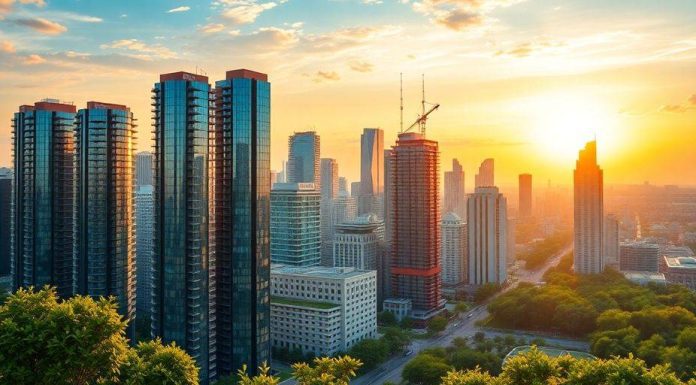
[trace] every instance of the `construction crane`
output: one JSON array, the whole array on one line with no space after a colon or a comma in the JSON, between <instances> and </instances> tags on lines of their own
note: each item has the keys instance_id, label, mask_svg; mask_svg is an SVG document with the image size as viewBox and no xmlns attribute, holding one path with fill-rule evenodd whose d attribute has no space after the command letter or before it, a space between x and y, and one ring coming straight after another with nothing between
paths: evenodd
<instances>
[{"instance_id":1,"label":"construction crane","mask_svg":"<svg viewBox=\"0 0 696 385\"><path fill-rule=\"evenodd\" d=\"M410 131L417 127L420 134L425 137L426 131L426 122L429 115L440 107L440 103L430 103L426 102L425 98L424 75L422 75L422 98L421 103L422 109L421 113L413 123L409 127L404 130L403 127L403 82L401 77L401 133L405 133ZM426 104L432 107L426 112Z\"/></svg>"}]
</instances>

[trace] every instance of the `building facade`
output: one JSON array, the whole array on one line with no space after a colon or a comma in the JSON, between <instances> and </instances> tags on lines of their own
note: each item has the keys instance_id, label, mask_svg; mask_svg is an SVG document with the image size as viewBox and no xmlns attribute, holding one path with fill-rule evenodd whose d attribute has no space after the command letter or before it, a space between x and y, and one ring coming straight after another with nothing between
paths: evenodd
<instances>
[{"instance_id":1,"label":"building facade","mask_svg":"<svg viewBox=\"0 0 696 385\"><path fill-rule=\"evenodd\" d=\"M479 167L478 172L475 176L475 187L488 187L495 186L494 171L494 159L488 158L483 161Z\"/></svg>"},{"instance_id":2,"label":"building facade","mask_svg":"<svg viewBox=\"0 0 696 385\"><path fill-rule=\"evenodd\" d=\"M527 219L533 216L532 209L532 203L533 199L532 188L532 174L520 174L518 178L519 186L518 184L519 204L518 208L519 210L519 217L522 219Z\"/></svg>"},{"instance_id":3,"label":"building facade","mask_svg":"<svg viewBox=\"0 0 696 385\"><path fill-rule=\"evenodd\" d=\"M574 268L576 273L583 274L593 274L600 273L604 268L602 243L604 222L603 195L603 172L597 163L596 148L596 140L587 143L584 149L580 151L574 172Z\"/></svg>"},{"instance_id":4,"label":"building facade","mask_svg":"<svg viewBox=\"0 0 696 385\"><path fill-rule=\"evenodd\" d=\"M134 147L134 118L129 108L123 105L98 102L88 102L87 107L77 112L75 130L77 160L76 165L76 179L77 183L75 235L75 254L77 269L77 293L95 298L113 296L116 300L119 312L129 323L127 331L132 339L135 335L136 297L136 257L134 184L135 180Z\"/></svg>"},{"instance_id":5,"label":"building facade","mask_svg":"<svg viewBox=\"0 0 696 385\"><path fill-rule=\"evenodd\" d=\"M306 268L274 265L271 270L271 305L272 313L271 320L272 346L279 349L300 350L305 354L312 353L317 356L330 356L340 352L346 352L354 345L362 340L377 337L377 315L376 297L377 283L376 272L345 268L312 267Z\"/></svg>"},{"instance_id":6,"label":"building facade","mask_svg":"<svg viewBox=\"0 0 696 385\"><path fill-rule=\"evenodd\" d=\"M215 211L216 333L217 369L221 376L235 375L244 364L253 372L265 362L270 362L270 177L270 85L266 74L242 69L227 71L225 80L217 81L215 85L215 122L214 139Z\"/></svg>"},{"instance_id":7,"label":"building facade","mask_svg":"<svg viewBox=\"0 0 696 385\"><path fill-rule=\"evenodd\" d=\"M287 174L287 183L313 183L316 189L321 189L320 166L320 137L313 131L295 133L289 137L288 143L289 147L288 154L289 154Z\"/></svg>"},{"instance_id":8,"label":"building facade","mask_svg":"<svg viewBox=\"0 0 696 385\"><path fill-rule=\"evenodd\" d=\"M678 257L664 256L661 261L660 271L664 274L666 281L670 283L683 285L696 292L696 258L692 257Z\"/></svg>"},{"instance_id":9,"label":"building facade","mask_svg":"<svg viewBox=\"0 0 696 385\"><path fill-rule=\"evenodd\" d=\"M412 316L418 323L423 323L443 310L444 302L441 297L440 262L440 213L439 190L439 151L437 142L427 139L419 133L401 133L390 155L390 216L391 236L390 241L391 297L411 299L412 305Z\"/></svg>"},{"instance_id":10,"label":"building facade","mask_svg":"<svg viewBox=\"0 0 696 385\"><path fill-rule=\"evenodd\" d=\"M479 187L468 197L467 224L468 248L468 284L483 285L489 283L504 283L507 278L507 271L506 267L508 246L507 223L507 205L506 198L499 192L497 187Z\"/></svg>"},{"instance_id":11,"label":"building facade","mask_svg":"<svg viewBox=\"0 0 696 385\"><path fill-rule=\"evenodd\" d=\"M0 168L0 221L3 225L0 228L0 276L11 282L12 272L11 246L12 200L12 182L13 174L11 169L5 168Z\"/></svg>"},{"instance_id":12,"label":"building facade","mask_svg":"<svg viewBox=\"0 0 696 385\"><path fill-rule=\"evenodd\" d=\"M442 249L441 253L442 279L443 288L448 287L452 288L466 283L468 278L468 261L467 256L468 252L467 243L467 226L457 214L453 212L449 212L443 216L441 224L441 230L442 240L441 245Z\"/></svg>"},{"instance_id":13,"label":"building facade","mask_svg":"<svg viewBox=\"0 0 696 385\"><path fill-rule=\"evenodd\" d=\"M372 213L377 214L381 219L383 216L383 203L382 203L384 188L384 131L378 128L365 128L361 136L361 166L360 191L358 205L358 213L362 215Z\"/></svg>"},{"instance_id":14,"label":"building facade","mask_svg":"<svg viewBox=\"0 0 696 385\"><path fill-rule=\"evenodd\" d=\"M465 174L461 165L457 159L452 159L452 170L444 172L444 195L443 214L452 212L461 218L465 218L466 214Z\"/></svg>"},{"instance_id":15,"label":"building facade","mask_svg":"<svg viewBox=\"0 0 696 385\"><path fill-rule=\"evenodd\" d=\"M135 195L135 223L136 253L136 316L137 324L141 324L149 330L151 327L152 287L153 242L154 224L154 205L153 186L149 185L144 185L136 188Z\"/></svg>"},{"instance_id":16,"label":"building facade","mask_svg":"<svg viewBox=\"0 0 696 385\"><path fill-rule=\"evenodd\" d=\"M331 217L333 209L333 203L339 192L338 175L338 162L334 159L326 158L322 158L320 170L321 178L321 205L320 209L321 221L321 264L324 266L332 266L332 248L334 232L334 222Z\"/></svg>"},{"instance_id":17,"label":"building facade","mask_svg":"<svg viewBox=\"0 0 696 385\"><path fill-rule=\"evenodd\" d=\"M200 369L199 375L202 385L217 377L215 358L215 328L212 322L215 316L214 281L215 254L210 243L210 222L214 200L210 197L209 172L209 138L211 134L212 93L206 76L183 72L162 74L152 90L153 120L155 145L154 162L154 247L153 262L152 335L162 338L165 343L174 342L185 350L193 358Z\"/></svg>"},{"instance_id":18,"label":"building facade","mask_svg":"<svg viewBox=\"0 0 696 385\"><path fill-rule=\"evenodd\" d=\"M271 262L295 266L315 266L321 263L321 241L320 194L313 183L288 183L284 184L276 183L271 192Z\"/></svg>"},{"instance_id":19,"label":"building facade","mask_svg":"<svg viewBox=\"0 0 696 385\"><path fill-rule=\"evenodd\" d=\"M613 214L607 214L604 220L603 239L603 262L605 267L610 266L616 269L619 267L619 244L620 240L619 229L619 222L617 216Z\"/></svg>"},{"instance_id":20,"label":"building facade","mask_svg":"<svg viewBox=\"0 0 696 385\"><path fill-rule=\"evenodd\" d=\"M142 152L138 152L135 156L135 167L136 187L148 185L153 185L153 154L150 152L144 151Z\"/></svg>"},{"instance_id":21,"label":"building facade","mask_svg":"<svg viewBox=\"0 0 696 385\"><path fill-rule=\"evenodd\" d=\"M660 249L659 245L640 241L635 241L633 242L621 242L619 249L619 269L622 271L649 272L659 272L660 254Z\"/></svg>"},{"instance_id":22,"label":"building facade","mask_svg":"<svg viewBox=\"0 0 696 385\"><path fill-rule=\"evenodd\" d=\"M75 262L73 256L74 234L75 170L75 145L74 126L76 109L74 105L62 103L48 99L31 105L20 106L13 119L14 203L15 207L12 231L12 248L14 268L14 287L42 287L46 285L55 286L59 296L65 298L72 296L76 291Z\"/></svg>"}]
</instances>

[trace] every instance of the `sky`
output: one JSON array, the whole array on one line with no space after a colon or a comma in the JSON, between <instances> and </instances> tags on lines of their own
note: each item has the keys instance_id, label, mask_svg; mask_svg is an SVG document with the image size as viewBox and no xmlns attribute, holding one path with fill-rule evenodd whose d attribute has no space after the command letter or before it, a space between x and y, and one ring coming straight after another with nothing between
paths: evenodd
<instances>
[{"instance_id":1,"label":"sky","mask_svg":"<svg viewBox=\"0 0 696 385\"><path fill-rule=\"evenodd\" d=\"M440 142L442 171L449 170L454 157L465 167L467 190L471 190L476 169L484 158L496 158L496 184L515 185L518 173L533 173L536 183L570 184L577 152L585 141L596 138L606 183L696 184L696 1L686 0L282 0L116 0L0 0L0 166L11 164L11 119L18 106L49 97L74 102L79 109L89 100L130 105L138 121L138 150L150 150L150 91L159 74L182 70L207 74L211 83L224 77L225 70L245 68L267 73L272 84L272 168L278 170L287 156L287 137L296 131L316 130L321 138L321 156L338 159L339 173L350 181L359 179L360 135L364 127L379 127L385 130L385 146L393 145L399 130L399 78L403 73L404 121L409 126L420 112L421 80L425 76L426 101L442 105L428 120L426 136Z\"/></svg>"}]
</instances>

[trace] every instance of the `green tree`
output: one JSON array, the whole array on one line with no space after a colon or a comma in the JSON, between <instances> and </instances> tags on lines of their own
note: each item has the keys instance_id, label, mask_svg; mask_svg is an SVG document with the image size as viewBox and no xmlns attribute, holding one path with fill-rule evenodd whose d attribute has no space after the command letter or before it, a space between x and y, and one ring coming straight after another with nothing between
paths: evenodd
<instances>
[{"instance_id":1,"label":"green tree","mask_svg":"<svg viewBox=\"0 0 696 385\"><path fill-rule=\"evenodd\" d=\"M477 367L476 369L467 371L449 371L446 376L443 377L441 385L494 385L499 384L502 382L498 379L485 372L483 372Z\"/></svg>"},{"instance_id":2,"label":"green tree","mask_svg":"<svg viewBox=\"0 0 696 385\"><path fill-rule=\"evenodd\" d=\"M383 329L383 336L382 338L387 345L389 350L390 354L397 354L402 352L406 347L410 343L411 339L410 335L405 331L399 328L393 327Z\"/></svg>"},{"instance_id":3,"label":"green tree","mask_svg":"<svg viewBox=\"0 0 696 385\"><path fill-rule=\"evenodd\" d=\"M504 365L501 377L506 383L518 385L529 385L552 384L557 382L561 374L561 368L558 364L558 362L533 346L529 351L517 356L508 359Z\"/></svg>"},{"instance_id":4,"label":"green tree","mask_svg":"<svg viewBox=\"0 0 696 385\"><path fill-rule=\"evenodd\" d=\"M439 384L441 380L452 368L442 358L433 356L429 354L420 354L406 364L402 372L402 378L410 384L417 385L432 385Z\"/></svg>"},{"instance_id":5,"label":"green tree","mask_svg":"<svg viewBox=\"0 0 696 385\"><path fill-rule=\"evenodd\" d=\"M197 385L199 373L194 360L180 348L172 344L164 345L158 340L139 343L135 348L130 350L125 361L120 370L119 381L114 384L133 385L148 385L152 384L165 385Z\"/></svg>"},{"instance_id":6,"label":"green tree","mask_svg":"<svg viewBox=\"0 0 696 385\"><path fill-rule=\"evenodd\" d=\"M39 291L21 289L7 299L4 305L0 306L0 382L18 385L24 384L85 385L116 379L121 363L125 360L128 347L124 332L126 324L117 313L115 303L106 299L95 301L88 297L77 296L64 301L58 300L54 289L46 288Z\"/></svg>"},{"instance_id":7,"label":"green tree","mask_svg":"<svg viewBox=\"0 0 696 385\"><path fill-rule=\"evenodd\" d=\"M360 360L362 363L361 372L368 372L387 359L390 353L389 344L382 340L366 339L359 342L352 347L349 352L350 356Z\"/></svg>"},{"instance_id":8,"label":"green tree","mask_svg":"<svg viewBox=\"0 0 696 385\"><path fill-rule=\"evenodd\" d=\"M461 301L456 303L454 311L457 313L461 313L466 312L469 308L469 304L463 301Z\"/></svg>"},{"instance_id":9,"label":"green tree","mask_svg":"<svg viewBox=\"0 0 696 385\"><path fill-rule=\"evenodd\" d=\"M299 385L349 385L351 379L356 376L356 372L361 367L362 363L358 360L349 356L328 358L327 357L315 358L312 366L305 363L297 363L292 366L293 370L293 374Z\"/></svg>"},{"instance_id":10,"label":"green tree","mask_svg":"<svg viewBox=\"0 0 696 385\"><path fill-rule=\"evenodd\" d=\"M393 312L387 311L383 311L379 313L378 312L377 317L378 323L383 326L394 326L398 324L396 317Z\"/></svg>"},{"instance_id":11,"label":"green tree","mask_svg":"<svg viewBox=\"0 0 696 385\"><path fill-rule=\"evenodd\" d=\"M249 377L247 373L247 368L245 364L238 372L237 375L238 378L237 385L278 385L280 381L279 378L270 374L270 368L264 363L259 369L259 374L253 377Z\"/></svg>"},{"instance_id":12,"label":"green tree","mask_svg":"<svg viewBox=\"0 0 696 385\"><path fill-rule=\"evenodd\" d=\"M449 321L443 316L436 316L431 319L428 323L428 330L433 333L439 333L445 330Z\"/></svg>"}]
</instances>

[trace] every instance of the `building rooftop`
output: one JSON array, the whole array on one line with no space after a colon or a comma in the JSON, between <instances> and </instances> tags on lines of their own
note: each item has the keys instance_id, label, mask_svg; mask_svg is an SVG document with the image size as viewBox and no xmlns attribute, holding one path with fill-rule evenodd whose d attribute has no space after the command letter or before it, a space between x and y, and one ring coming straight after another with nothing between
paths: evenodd
<instances>
[{"instance_id":1,"label":"building rooftop","mask_svg":"<svg viewBox=\"0 0 696 385\"><path fill-rule=\"evenodd\" d=\"M668 268L673 269L681 269L693 271L696 271L696 257L683 257L663 256L664 260Z\"/></svg>"},{"instance_id":2,"label":"building rooftop","mask_svg":"<svg viewBox=\"0 0 696 385\"><path fill-rule=\"evenodd\" d=\"M338 308L340 307L340 305L331 303L316 301L312 301L300 299L288 298L284 297L272 296L271 299L271 304L278 304L292 306L310 308L324 310Z\"/></svg>"},{"instance_id":3,"label":"building rooftop","mask_svg":"<svg viewBox=\"0 0 696 385\"><path fill-rule=\"evenodd\" d=\"M272 187L272 191L280 191L295 192L302 191L313 192L317 191L314 183L275 183Z\"/></svg>"},{"instance_id":4,"label":"building rooftop","mask_svg":"<svg viewBox=\"0 0 696 385\"><path fill-rule=\"evenodd\" d=\"M664 274L651 272L637 271L622 271L625 278L632 282L642 285L650 283L666 284L666 279Z\"/></svg>"},{"instance_id":5,"label":"building rooftop","mask_svg":"<svg viewBox=\"0 0 696 385\"><path fill-rule=\"evenodd\" d=\"M456 214L457 213L451 212L447 212L442 218L442 222L461 223L462 221L461 217Z\"/></svg>"},{"instance_id":6,"label":"building rooftop","mask_svg":"<svg viewBox=\"0 0 696 385\"><path fill-rule=\"evenodd\" d=\"M87 109L105 109L120 110L127 111L128 107L124 105L94 101L88 101L87 104Z\"/></svg>"},{"instance_id":7,"label":"building rooftop","mask_svg":"<svg viewBox=\"0 0 696 385\"><path fill-rule=\"evenodd\" d=\"M620 245L622 247L645 248L646 249L659 249L659 245L647 241L641 240L636 240L638 241L633 241L621 242Z\"/></svg>"},{"instance_id":8,"label":"building rooftop","mask_svg":"<svg viewBox=\"0 0 696 385\"><path fill-rule=\"evenodd\" d=\"M315 278L345 279L359 276L374 272L367 270L359 270L352 267L325 267L321 266L303 267L298 267L280 264L271 264L271 274L292 275L300 277Z\"/></svg>"},{"instance_id":9,"label":"building rooftop","mask_svg":"<svg viewBox=\"0 0 696 385\"><path fill-rule=\"evenodd\" d=\"M666 247L662 250L662 254L666 256L681 257L693 257L694 253L689 246L677 246L671 245Z\"/></svg>"}]
</instances>

